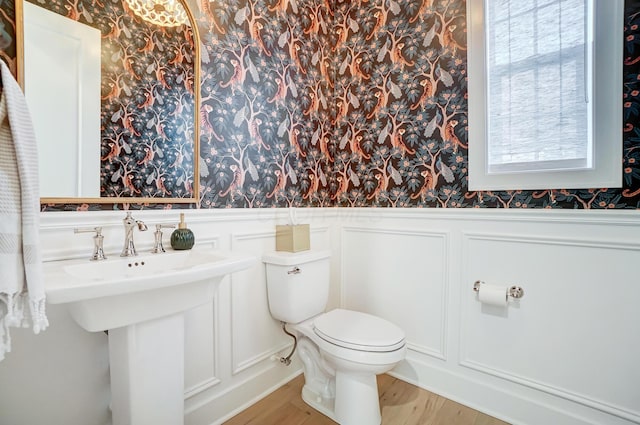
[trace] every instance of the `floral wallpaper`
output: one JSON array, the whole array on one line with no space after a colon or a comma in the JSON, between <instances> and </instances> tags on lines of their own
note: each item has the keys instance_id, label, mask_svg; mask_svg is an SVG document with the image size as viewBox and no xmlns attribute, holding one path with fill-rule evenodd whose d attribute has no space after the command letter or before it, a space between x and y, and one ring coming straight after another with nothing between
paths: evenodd
<instances>
[{"instance_id":1,"label":"floral wallpaper","mask_svg":"<svg viewBox=\"0 0 640 425\"><path fill-rule=\"evenodd\" d=\"M130 197L166 197L183 198L193 196L192 182L194 178L194 78L194 38L189 26L166 28L147 23L123 8L123 0L100 3L96 0L86 1L94 5L94 15L100 18L98 24L103 34L102 65L102 117L101 196Z\"/></svg>"},{"instance_id":2,"label":"floral wallpaper","mask_svg":"<svg viewBox=\"0 0 640 425\"><path fill-rule=\"evenodd\" d=\"M242 207L331 206L335 204L331 191L331 162L335 153L334 134L335 107L334 94L334 66L336 35L333 26L333 11L330 3L311 0L280 0L273 2L254 0L241 2L233 1L203 2L198 21L203 39L201 126L201 208Z\"/></svg>"},{"instance_id":3,"label":"floral wallpaper","mask_svg":"<svg viewBox=\"0 0 640 425\"><path fill-rule=\"evenodd\" d=\"M628 2L626 17L624 189L471 192L467 190L466 6L464 0L370 0L348 1L290 0L225 1L200 3L200 21L207 57L203 59L203 98L202 175L201 207L327 206L396 207L589 208L640 208L640 187L638 123L637 13L640 9L638 2Z\"/></svg>"},{"instance_id":4,"label":"floral wallpaper","mask_svg":"<svg viewBox=\"0 0 640 425\"><path fill-rule=\"evenodd\" d=\"M467 144L466 23L465 0L227 0L190 2L202 37L200 128L201 134L199 208L319 207L323 206L489 208L607 208L640 209L640 100L639 2L627 0L625 18L624 115L624 188L616 189L477 192L467 191Z\"/></svg>"},{"instance_id":5,"label":"floral wallpaper","mask_svg":"<svg viewBox=\"0 0 640 425\"><path fill-rule=\"evenodd\" d=\"M169 197L182 198L192 196L194 121L194 55L193 36L189 27L166 28L147 23L133 14L122 0L52 0L45 2L41 0L30 0L30 2L72 19L99 29L102 33L101 144L101 162L100 185L102 197Z\"/></svg>"}]
</instances>

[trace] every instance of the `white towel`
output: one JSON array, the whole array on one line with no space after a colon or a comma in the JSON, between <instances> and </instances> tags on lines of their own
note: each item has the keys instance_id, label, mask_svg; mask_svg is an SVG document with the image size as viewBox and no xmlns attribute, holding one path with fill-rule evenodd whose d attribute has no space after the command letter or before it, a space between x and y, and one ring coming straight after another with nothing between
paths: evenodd
<instances>
[{"instance_id":1,"label":"white towel","mask_svg":"<svg viewBox=\"0 0 640 425\"><path fill-rule=\"evenodd\" d=\"M39 237L39 212L38 162L36 142L31 119L23 93L4 61L0 60L1 67L2 93L0 100L0 362L4 357L5 353L11 351L10 327L27 327L31 324L36 334L47 328L48 324L45 311L45 297Z\"/></svg>"}]
</instances>

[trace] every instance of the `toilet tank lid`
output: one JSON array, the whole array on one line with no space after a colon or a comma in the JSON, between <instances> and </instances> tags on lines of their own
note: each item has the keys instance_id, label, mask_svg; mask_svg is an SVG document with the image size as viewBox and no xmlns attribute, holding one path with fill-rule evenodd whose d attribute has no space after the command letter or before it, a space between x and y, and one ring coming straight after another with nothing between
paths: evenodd
<instances>
[{"instance_id":1,"label":"toilet tank lid","mask_svg":"<svg viewBox=\"0 0 640 425\"><path fill-rule=\"evenodd\" d=\"M308 250L294 253L290 252L277 251L266 253L262 257L263 263L286 266L292 266L329 258L331 254L330 250Z\"/></svg>"}]
</instances>

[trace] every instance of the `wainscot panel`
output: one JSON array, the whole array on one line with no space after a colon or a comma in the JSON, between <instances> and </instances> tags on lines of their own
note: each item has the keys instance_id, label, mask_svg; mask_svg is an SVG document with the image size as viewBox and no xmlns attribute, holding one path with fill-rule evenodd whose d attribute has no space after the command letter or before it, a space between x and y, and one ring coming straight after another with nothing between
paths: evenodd
<instances>
[{"instance_id":1,"label":"wainscot panel","mask_svg":"<svg viewBox=\"0 0 640 425\"><path fill-rule=\"evenodd\" d=\"M298 210L298 222L311 224L311 249L332 249L331 308L341 306L377 313L401 325L408 335L408 357L391 374L513 424L612 425L640 424L638 408L640 373L640 332L639 287L635 269L640 261L640 211L599 211L436 209L311 208ZM263 266L258 260L253 268L225 279L211 303L186 314L185 393L186 425L217 425L302 372L297 355L289 368L271 359L271 354L292 344L268 313ZM27 330L15 333L12 351L0 365L0 382L18 383L0 386L0 420L18 424L110 425L107 335L82 331L60 306L50 306L51 329L35 337ZM258 257L274 249L275 225L288 223L287 209L188 210L186 219L199 244ZM45 259L87 258L92 248L91 235L75 235L72 228L102 226L107 254L117 256L122 248L124 211L43 213L40 231ZM479 304L471 287L476 279L499 285L515 283L525 287L525 296L501 315ZM178 222L179 211L144 211L134 211L134 217L148 224ZM137 250L148 251L153 245L152 231L135 233ZM82 411L63 409L71 399Z\"/></svg>"},{"instance_id":2,"label":"wainscot panel","mask_svg":"<svg viewBox=\"0 0 640 425\"><path fill-rule=\"evenodd\" d=\"M343 304L348 308L377 315L393 322L405 330L409 349L441 359L445 359L445 350L447 306L448 235L444 233L412 230L404 228L381 227L344 227L342 237L342 255L343 273L342 284Z\"/></svg>"},{"instance_id":3,"label":"wainscot panel","mask_svg":"<svg viewBox=\"0 0 640 425\"><path fill-rule=\"evenodd\" d=\"M625 342L628 323L640 323L640 310L627 299L640 299L640 285L634 284L638 278L627 269L640 258L640 244L607 239L541 238L533 234L520 236L504 234L464 234L462 294L461 364L471 368L544 391L629 420L640 421L640 386L623 385L631 376L640 376L637 354ZM501 286L520 285L526 292L521 300L512 300L508 309L480 303L468 286L476 279Z\"/></svg>"},{"instance_id":4,"label":"wainscot panel","mask_svg":"<svg viewBox=\"0 0 640 425\"><path fill-rule=\"evenodd\" d=\"M359 309L394 320L408 333L408 357L391 374L513 424L536 425L546 423L569 425L627 425L640 423L639 407L640 343L634 336L640 332L640 311L637 307L640 291L633 268L640 260L640 214L557 211L499 211L435 209L422 211L389 209L351 209L335 224L341 227L342 278L343 303L350 308ZM480 304L472 287L477 279L496 285L518 285L524 287L524 298L510 301L508 308ZM415 347L423 345L433 348L439 334L446 343L443 358Z\"/></svg>"}]
</instances>

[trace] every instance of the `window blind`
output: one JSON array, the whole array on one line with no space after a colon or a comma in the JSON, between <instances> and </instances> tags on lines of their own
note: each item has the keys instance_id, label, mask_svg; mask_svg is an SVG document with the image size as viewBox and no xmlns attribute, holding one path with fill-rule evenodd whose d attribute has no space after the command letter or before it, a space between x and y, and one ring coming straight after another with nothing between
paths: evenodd
<instances>
[{"instance_id":1,"label":"window blind","mask_svg":"<svg viewBox=\"0 0 640 425\"><path fill-rule=\"evenodd\" d=\"M487 171L493 173L562 169L582 169L592 167L592 125L590 95L591 67L589 50L591 33L589 19L590 1L584 0L485 0L487 15L486 35L487 47L488 126Z\"/></svg>"}]
</instances>

